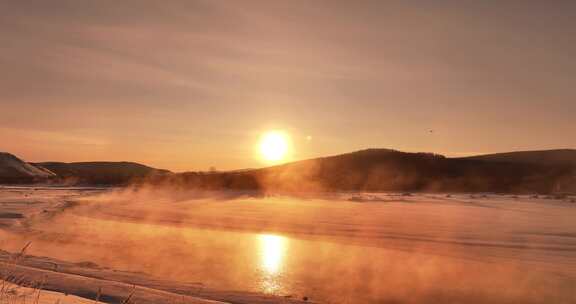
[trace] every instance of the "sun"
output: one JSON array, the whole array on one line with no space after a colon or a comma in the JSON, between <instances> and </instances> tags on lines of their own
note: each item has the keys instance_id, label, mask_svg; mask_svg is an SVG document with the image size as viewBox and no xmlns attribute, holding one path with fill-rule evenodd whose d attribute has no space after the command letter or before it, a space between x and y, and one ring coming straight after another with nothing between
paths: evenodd
<instances>
[{"instance_id":1,"label":"sun","mask_svg":"<svg viewBox=\"0 0 576 304\"><path fill-rule=\"evenodd\" d=\"M268 131L262 135L259 145L259 151L261 156L265 161L272 162L278 162L286 159L289 149L289 138L285 132L279 131Z\"/></svg>"}]
</instances>

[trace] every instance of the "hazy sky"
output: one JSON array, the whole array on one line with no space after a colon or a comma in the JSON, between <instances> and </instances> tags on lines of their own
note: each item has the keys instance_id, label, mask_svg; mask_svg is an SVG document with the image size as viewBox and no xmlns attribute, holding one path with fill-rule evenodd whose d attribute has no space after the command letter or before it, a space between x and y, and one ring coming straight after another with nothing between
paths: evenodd
<instances>
[{"instance_id":1,"label":"hazy sky","mask_svg":"<svg viewBox=\"0 0 576 304\"><path fill-rule=\"evenodd\" d=\"M176 1L110 0L4 0L0 2L0 150L11 152L29 161L131 160L173 170L231 169L262 166L253 151L260 134L269 129L287 130L293 140L293 160L375 147L414 151L432 151L454 156L501 151L576 147L576 1L483 0L415 1L225 0Z\"/></svg>"}]
</instances>

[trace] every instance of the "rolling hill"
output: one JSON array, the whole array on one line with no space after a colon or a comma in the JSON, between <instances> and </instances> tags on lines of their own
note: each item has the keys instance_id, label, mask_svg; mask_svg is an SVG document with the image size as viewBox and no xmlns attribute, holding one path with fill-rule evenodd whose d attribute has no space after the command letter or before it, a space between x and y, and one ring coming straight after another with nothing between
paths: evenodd
<instances>
[{"instance_id":1,"label":"rolling hill","mask_svg":"<svg viewBox=\"0 0 576 304\"><path fill-rule=\"evenodd\" d=\"M450 158L430 153L409 153L386 149L369 149L340 155L300 161L273 167L239 172L199 173L193 172L173 175L153 182L190 188L213 189L254 189L270 191L399 191L485 192L507 192L546 193L576 190L576 166L562 163L521 162L513 161L466 158Z\"/></svg>"},{"instance_id":2,"label":"rolling hill","mask_svg":"<svg viewBox=\"0 0 576 304\"><path fill-rule=\"evenodd\" d=\"M528 151L511 152L491 154L475 156L463 158L462 159L504 162L527 163L546 165L567 165L576 166L576 149L558 149L556 150Z\"/></svg>"},{"instance_id":3,"label":"rolling hill","mask_svg":"<svg viewBox=\"0 0 576 304\"><path fill-rule=\"evenodd\" d=\"M53 162L27 163L8 153L0 153L0 183L25 183L44 182L68 184L103 185L124 185L132 183L147 183L187 189L200 189L219 190L223 189L292 192L314 191L412 191L541 193L576 192L576 150L557 150L502 153L461 158L451 158L431 153L410 153L387 149L368 149L350 153L294 162L272 167L224 172L194 172L176 173L131 162L79 162L71 163Z\"/></svg>"},{"instance_id":4,"label":"rolling hill","mask_svg":"<svg viewBox=\"0 0 576 304\"><path fill-rule=\"evenodd\" d=\"M91 184L114 185L128 184L150 176L159 175L170 174L171 172L167 170L153 168L142 164L131 162L75 162L71 163L55 162L49 162L35 163L36 166L48 169L56 174L59 179L67 183L80 184Z\"/></svg>"},{"instance_id":5,"label":"rolling hill","mask_svg":"<svg viewBox=\"0 0 576 304\"><path fill-rule=\"evenodd\" d=\"M11 154L4 152L0 152L0 183L26 183L39 181L56 177L56 174L44 168L35 166L26 162Z\"/></svg>"}]
</instances>

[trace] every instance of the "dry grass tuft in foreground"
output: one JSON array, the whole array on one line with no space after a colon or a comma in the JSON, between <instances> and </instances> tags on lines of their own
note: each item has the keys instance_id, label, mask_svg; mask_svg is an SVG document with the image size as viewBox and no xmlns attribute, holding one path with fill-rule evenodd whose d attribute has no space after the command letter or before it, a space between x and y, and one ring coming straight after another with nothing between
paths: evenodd
<instances>
[{"instance_id":1,"label":"dry grass tuft in foreground","mask_svg":"<svg viewBox=\"0 0 576 304\"><path fill-rule=\"evenodd\" d=\"M79 297L66 295L62 293L48 291L42 290L46 281L46 276L39 280L31 280L22 275L18 275L15 269L26 256L26 252L31 244L29 241L19 252L15 254L6 262L0 262L0 304L79 304L86 304L90 303L95 304L99 303L99 297L94 301L90 301ZM128 298L126 303L130 303Z\"/></svg>"},{"instance_id":2,"label":"dry grass tuft in foreground","mask_svg":"<svg viewBox=\"0 0 576 304\"><path fill-rule=\"evenodd\" d=\"M13 268L19 263L24 256L31 243L29 241L18 253L14 255L6 262L2 262L0 270L0 304L5 304L26 303L28 299L32 298L36 300L33 303L37 304L39 301L42 283L27 281L25 277L16 275Z\"/></svg>"}]
</instances>

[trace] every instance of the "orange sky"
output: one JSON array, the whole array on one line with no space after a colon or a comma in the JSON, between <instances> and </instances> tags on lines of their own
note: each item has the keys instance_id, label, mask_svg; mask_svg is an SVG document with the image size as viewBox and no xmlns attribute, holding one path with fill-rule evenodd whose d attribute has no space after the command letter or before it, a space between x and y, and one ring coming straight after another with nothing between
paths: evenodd
<instances>
[{"instance_id":1,"label":"orange sky","mask_svg":"<svg viewBox=\"0 0 576 304\"><path fill-rule=\"evenodd\" d=\"M8 151L30 161L130 160L176 171L256 167L265 165L254 154L260 133L272 129L284 130L293 137L293 160L375 147L414 151L432 151L454 156L504 151L555 148L576 148L574 115L576 111L576 60L575 17L576 1L303 1L227 1L223 0L171 1L30 0L0 2L0 151Z\"/></svg>"}]
</instances>

